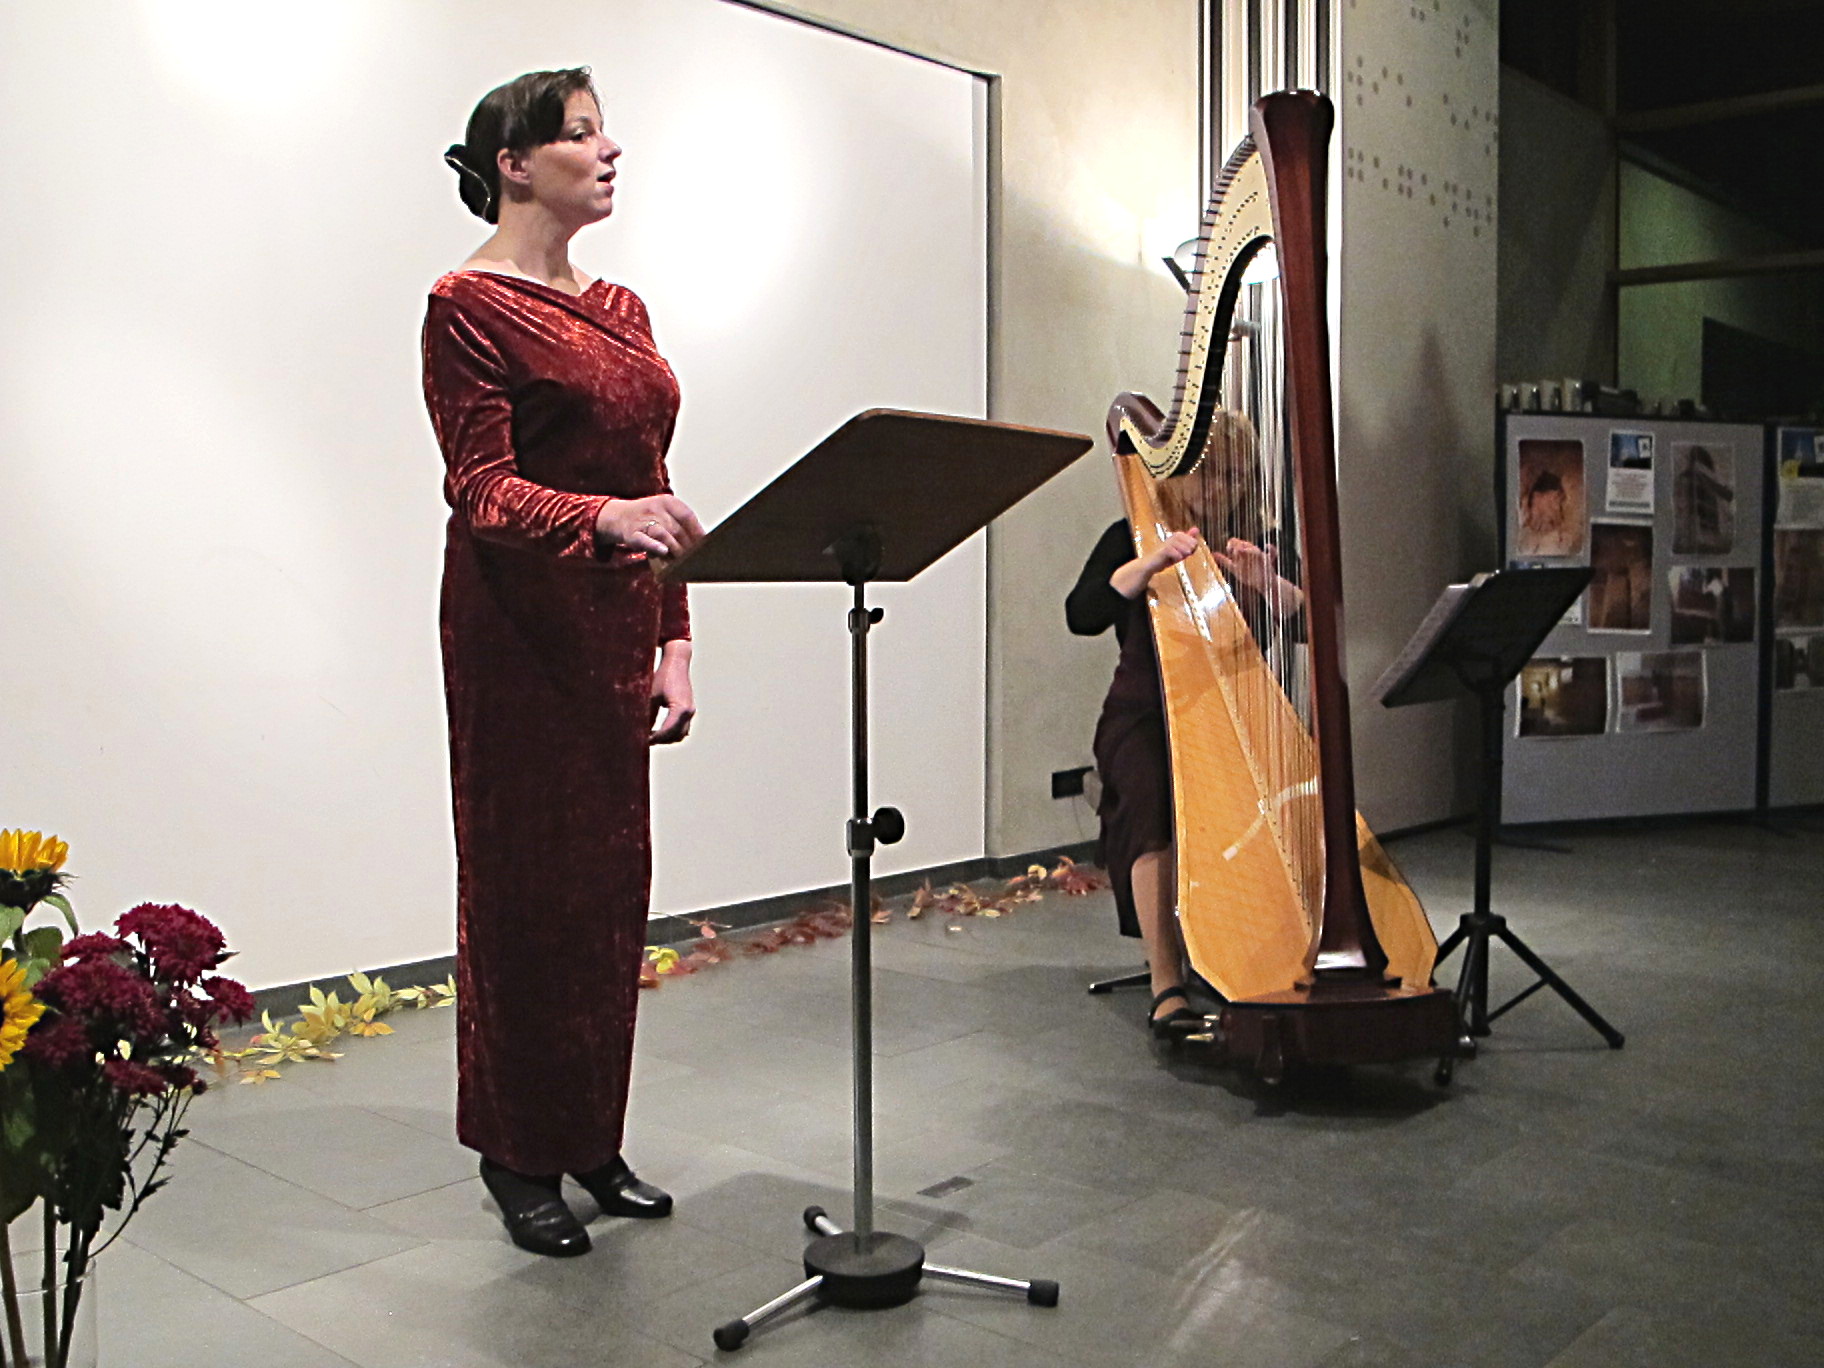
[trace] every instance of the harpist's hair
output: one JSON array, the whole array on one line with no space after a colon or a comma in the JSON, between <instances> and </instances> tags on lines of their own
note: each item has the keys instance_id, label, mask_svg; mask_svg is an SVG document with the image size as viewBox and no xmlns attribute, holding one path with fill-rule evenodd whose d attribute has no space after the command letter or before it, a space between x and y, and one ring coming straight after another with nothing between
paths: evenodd
<instances>
[{"instance_id":1,"label":"harpist's hair","mask_svg":"<svg viewBox=\"0 0 1824 1368\"><path fill-rule=\"evenodd\" d=\"M444 160L459 174L459 192L463 202L473 213L490 223L497 223L500 198L498 155L502 149L520 153L557 140L562 134L565 106L570 95L585 90L598 100L588 67L527 73L490 91L478 103L468 121L464 142L450 146Z\"/></svg>"}]
</instances>

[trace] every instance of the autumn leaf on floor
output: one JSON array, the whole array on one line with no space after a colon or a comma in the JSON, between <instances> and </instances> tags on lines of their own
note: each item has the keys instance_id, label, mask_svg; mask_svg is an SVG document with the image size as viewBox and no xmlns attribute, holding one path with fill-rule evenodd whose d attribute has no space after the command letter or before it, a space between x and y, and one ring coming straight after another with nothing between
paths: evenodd
<instances>
[{"instance_id":1,"label":"autumn leaf on floor","mask_svg":"<svg viewBox=\"0 0 1824 1368\"><path fill-rule=\"evenodd\" d=\"M1060 856L1060 864L1051 871L1047 881L1050 888L1070 896L1081 896L1107 887L1107 880L1094 870L1079 865L1068 856Z\"/></svg>"}]
</instances>

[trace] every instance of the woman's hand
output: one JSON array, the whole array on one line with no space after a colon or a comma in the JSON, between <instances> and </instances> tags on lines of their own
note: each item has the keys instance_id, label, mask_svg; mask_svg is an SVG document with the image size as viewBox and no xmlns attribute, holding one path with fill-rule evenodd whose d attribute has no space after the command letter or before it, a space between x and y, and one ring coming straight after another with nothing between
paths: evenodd
<instances>
[{"instance_id":1,"label":"woman's hand","mask_svg":"<svg viewBox=\"0 0 1824 1368\"><path fill-rule=\"evenodd\" d=\"M1274 609L1283 612L1296 612L1303 602L1302 591L1278 574L1276 549L1270 546L1264 549L1242 539L1231 537L1222 551L1211 550L1216 562L1233 583L1244 585L1254 590Z\"/></svg>"},{"instance_id":2,"label":"woman's hand","mask_svg":"<svg viewBox=\"0 0 1824 1368\"><path fill-rule=\"evenodd\" d=\"M652 683L652 731L649 737L650 744L660 745L678 742L687 736L696 711L689 671L692 647L688 640L673 640L663 645Z\"/></svg>"},{"instance_id":3,"label":"woman's hand","mask_svg":"<svg viewBox=\"0 0 1824 1368\"><path fill-rule=\"evenodd\" d=\"M1194 552L1199 543L1200 535L1197 529L1170 534L1158 548L1144 557L1139 557L1120 566L1110 577L1110 585L1125 598L1136 599L1155 575L1183 561Z\"/></svg>"},{"instance_id":4,"label":"woman's hand","mask_svg":"<svg viewBox=\"0 0 1824 1368\"><path fill-rule=\"evenodd\" d=\"M681 555L703 538L704 529L694 513L682 500L671 494L662 494L636 499L611 499L602 506L595 525L597 549L622 548L668 558Z\"/></svg>"}]
</instances>

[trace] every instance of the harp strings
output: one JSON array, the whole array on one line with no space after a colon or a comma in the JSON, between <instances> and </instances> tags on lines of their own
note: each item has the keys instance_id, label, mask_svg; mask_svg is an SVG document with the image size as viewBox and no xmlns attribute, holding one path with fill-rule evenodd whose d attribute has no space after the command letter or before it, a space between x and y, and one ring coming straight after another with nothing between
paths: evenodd
<instances>
[{"instance_id":1,"label":"harp strings","mask_svg":"<svg viewBox=\"0 0 1824 1368\"><path fill-rule=\"evenodd\" d=\"M1223 571L1265 667L1234 670L1236 722L1247 745L1294 882L1314 928L1322 905L1324 860L1318 766L1312 731L1309 653L1305 648L1300 522L1289 433L1280 292L1269 246L1244 277L1222 368L1220 403L1201 462L1189 474L1170 481L1166 504L1176 527L1199 526L1207 543L1234 569Z\"/></svg>"}]
</instances>

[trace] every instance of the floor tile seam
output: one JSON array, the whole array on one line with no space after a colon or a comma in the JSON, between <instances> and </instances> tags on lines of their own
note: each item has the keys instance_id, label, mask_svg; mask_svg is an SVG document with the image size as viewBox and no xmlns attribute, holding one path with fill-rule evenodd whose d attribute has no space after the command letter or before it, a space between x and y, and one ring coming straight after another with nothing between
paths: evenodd
<instances>
[{"instance_id":1,"label":"floor tile seam","mask_svg":"<svg viewBox=\"0 0 1824 1368\"><path fill-rule=\"evenodd\" d=\"M348 1209L372 1216L382 1208L403 1202L410 1201L452 1188L478 1181L480 1174L474 1173L421 1191L387 1199L361 1207Z\"/></svg>"},{"instance_id":2,"label":"floor tile seam","mask_svg":"<svg viewBox=\"0 0 1824 1368\"><path fill-rule=\"evenodd\" d=\"M391 1259L406 1256L427 1248L457 1242L411 1236L397 1231L402 1238L414 1241L406 1247L359 1260L343 1267L308 1278L304 1278L259 1292L247 1297L238 1298L243 1304L265 1312L257 1303L261 1301L351 1273ZM275 1317L268 1317L284 1325Z\"/></svg>"},{"instance_id":3,"label":"floor tile seam","mask_svg":"<svg viewBox=\"0 0 1824 1368\"><path fill-rule=\"evenodd\" d=\"M158 1262L179 1276L217 1292L237 1305L254 1312L284 1331L296 1335L322 1350L350 1368L360 1368L352 1361L347 1359L332 1348L304 1332L284 1323L253 1304L254 1298L239 1295L201 1275L183 1267L155 1251L123 1235L120 1242L131 1246L135 1251ZM254 1295L258 1297L286 1289L274 1288Z\"/></svg>"},{"instance_id":4,"label":"floor tile seam","mask_svg":"<svg viewBox=\"0 0 1824 1368\"><path fill-rule=\"evenodd\" d=\"M190 1137L190 1145L208 1150L218 1158L237 1164L258 1174L262 1177L279 1183L311 1198L327 1202L352 1215L366 1214L363 1208L354 1206L334 1196L308 1186L204 1140ZM385 1200L389 1202L402 1200L423 1194L412 1191ZM439 1183L436 1187L449 1186ZM379 1118L388 1122L391 1118ZM385 1205L384 1202L371 1205Z\"/></svg>"}]
</instances>

